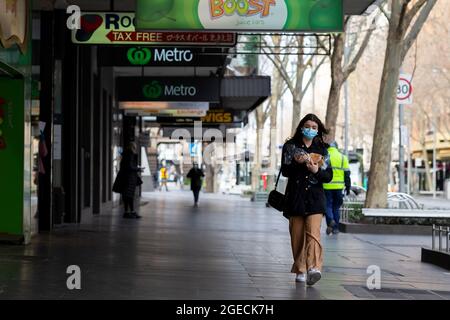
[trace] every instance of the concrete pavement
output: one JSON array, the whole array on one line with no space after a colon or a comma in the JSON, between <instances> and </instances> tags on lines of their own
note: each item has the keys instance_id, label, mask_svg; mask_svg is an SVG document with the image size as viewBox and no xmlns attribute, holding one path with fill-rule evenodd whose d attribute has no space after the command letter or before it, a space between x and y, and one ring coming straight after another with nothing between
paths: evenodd
<instances>
[{"instance_id":1,"label":"concrete pavement","mask_svg":"<svg viewBox=\"0 0 450 320\"><path fill-rule=\"evenodd\" d=\"M185 191L145 193L140 211L143 220L123 220L119 209L97 216L78 226L60 227L51 234L37 236L29 246L0 246L0 299L176 299L394 299L450 299L450 273L438 267L420 262L420 247L432 245L430 237L343 234L328 236L322 233L325 258L323 278L312 288L294 282L294 276L289 272L292 261L287 220L276 211L265 207L263 203L253 203L238 196L215 194L200 194L200 208L192 208L192 193ZM68 290L66 286L68 265L78 265L81 269L82 290ZM381 268L381 290L367 290L367 268L373 264Z\"/></svg>"}]
</instances>

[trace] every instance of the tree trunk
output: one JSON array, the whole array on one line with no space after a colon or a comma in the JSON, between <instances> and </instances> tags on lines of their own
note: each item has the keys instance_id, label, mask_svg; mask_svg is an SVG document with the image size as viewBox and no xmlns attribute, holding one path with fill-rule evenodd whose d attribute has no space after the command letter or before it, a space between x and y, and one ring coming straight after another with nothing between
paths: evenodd
<instances>
[{"instance_id":1,"label":"tree trunk","mask_svg":"<svg viewBox=\"0 0 450 320\"><path fill-rule=\"evenodd\" d=\"M339 79L332 79L332 83L330 89L327 107L326 118L326 128L329 129L329 133L327 136L328 141L331 142L335 140L337 120L339 112L340 99L341 89L343 82Z\"/></svg>"},{"instance_id":2,"label":"tree trunk","mask_svg":"<svg viewBox=\"0 0 450 320\"><path fill-rule=\"evenodd\" d=\"M368 189L365 206L369 208L383 208L387 206L387 197L389 178L390 167L389 169L393 137L393 125L396 103L396 91L398 83L399 71L401 64L402 42L397 36L395 30L390 30L388 40L379 96L378 101L371 160Z\"/></svg>"},{"instance_id":3,"label":"tree trunk","mask_svg":"<svg viewBox=\"0 0 450 320\"><path fill-rule=\"evenodd\" d=\"M426 149L425 144L422 144L422 151L424 163L425 164L426 178L427 183L426 188L427 190L431 191L433 186L432 177L432 176L430 172L430 166L428 160L428 153Z\"/></svg>"},{"instance_id":4,"label":"tree trunk","mask_svg":"<svg viewBox=\"0 0 450 320\"><path fill-rule=\"evenodd\" d=\"M295 133L297 127L301 119L301 102L302 102L300 98L294 98L293 101L293 111L292 118L291 131L291 135L292 137Z\"/></svg>"},{"instance_id":5,"label":"tree trunk","mask_svg":"<svg viewBox=\"0 0 450 320\"><path fill-rule=\"evenodd\" d=\"M330 142L335 140L336 126L339 112L340 100L340 95L342 86L344 82L343 75L343 67L342 65L344 52L345 40L345 34L341 34L336 36L335 35L333 53L331 59L331 75L332 81L330 89L325 120L327 129L331 130L327 138Z\"/></svg>"},{"instance_id":6,"label":"tree trunk","mask_svg":"<svg viewBox=\"0 0 450 320\"><path fill-rule=\"evenodd\" d=\"M271 104L270 111L270 168L268 178L268 187L269 189L273 188L275 182L275 178L277 173L277 165L278 161L277 154L277 131L278 104L282 88L281 87L281 77L277 71L273 77L273 84L274 92L272 92L270 103Z\"/></svg>"},{"instance_id":7,"label":"tree trunk","mask_svg":"<svg viewBox=\"0 0 450 320\"><path fill-rule=\"evenodd\" d=\"M252 175L252 190L259 191L259 187L260 177L262 158L261 151L262 135L262 131L264 124L264 113L261 105L256 111L256 119L257 127L256 142L254 158L253 164Z\"/></svg>"}]
</instances>

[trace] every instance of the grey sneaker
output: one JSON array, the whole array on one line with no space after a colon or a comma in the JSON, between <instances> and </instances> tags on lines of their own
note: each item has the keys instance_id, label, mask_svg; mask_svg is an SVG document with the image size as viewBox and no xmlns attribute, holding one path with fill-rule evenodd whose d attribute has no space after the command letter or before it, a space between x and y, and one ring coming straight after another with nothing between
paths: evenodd
<instances>
[{"instance_id":1,"label":"grey sneaker","mask_svg":"<svg viewBox=\"0 0 450 320\"><path fill-rule=\"evenodd\" d=\"M304 273L300 273L296 275L296 277L295 281L298 282L305 283L306 281L306 275Z\"/></svg>"},{"instance_id":2,"label":"grey sneaker","mask_svg":"<svg viewBox=\"0 0 450 320\"><path fill-rule=\"evenodd\" d=\"M313 285L321 279L321 274L320 270L313 268L309 270L307 274L307 281L306 279L307 285L311 286Z\"/></svg>"}]
</instances>

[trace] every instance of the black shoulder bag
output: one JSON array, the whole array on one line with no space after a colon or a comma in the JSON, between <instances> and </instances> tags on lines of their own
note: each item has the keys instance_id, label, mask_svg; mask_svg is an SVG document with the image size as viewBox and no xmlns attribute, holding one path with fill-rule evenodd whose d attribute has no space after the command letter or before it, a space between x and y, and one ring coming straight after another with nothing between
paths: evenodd
<instances>
[{"instance_id":1,"label":"black shoulder bag","mask_svg":"<svg viewBox=\"0 0 450 320\"><path fill-rule=\"evenodd\" d=\"M268 200L267 204L271 207L281 212L284 210L285 195L281 193L276 190L278 185L279 180L281 173L281 168L277 178L274 190L273 190L269 193Z\"/></svg>"}]
</instances>

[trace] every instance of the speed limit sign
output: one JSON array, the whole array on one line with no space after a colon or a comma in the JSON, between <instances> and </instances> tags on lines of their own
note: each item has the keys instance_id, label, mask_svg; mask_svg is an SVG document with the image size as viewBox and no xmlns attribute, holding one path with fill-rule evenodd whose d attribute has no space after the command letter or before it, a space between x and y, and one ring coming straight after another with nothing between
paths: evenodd
<instances>
[{"instance_id":1,"label":"speed limit sign","mask_svg":"<svg viewBox=\"0 0 450 320\"><path fill-rule=\"evenodd\" d=\"M412 90L413 90L411 82L412 81L412 77L410 74L406 74L402 73L399 78L396 97L397 99L397 103L400 104L407 105L412 104L413 100L412 97Z\"/></svg>"}]
</instances>

